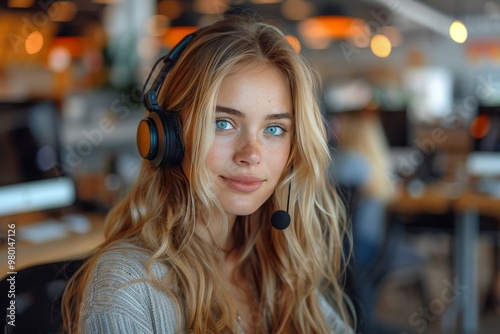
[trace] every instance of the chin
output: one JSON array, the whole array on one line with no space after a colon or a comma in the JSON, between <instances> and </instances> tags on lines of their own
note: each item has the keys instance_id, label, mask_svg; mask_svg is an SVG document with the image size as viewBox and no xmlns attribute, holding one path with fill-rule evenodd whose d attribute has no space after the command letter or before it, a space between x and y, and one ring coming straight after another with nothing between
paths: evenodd
<instances>
[{"instance_id":1,"label":"chin","mask_svg":"<svg viewBox=\"0 0 500 334\"><path fill-rule=\"evenodd\" d=\"M230 214L237 216L246 216L250 215L254 213L259 209L257 208L258 209L250 210L235 210L225 211L228 212Z\"/></svg>"},{"instance_id":2,"label":"chin","mask_svg":"<svg viewBox=\"0 0 500 334\"><path fill-rule=\"evenodd\" d=\"M259 209L262 205L263 204L257 205L253 205L249 206L249 205L242 206L238 206L233 204L226 207L229 209L225 209L225 212L232 215L239 216L247 216L252 214L259 210Z\"/></svg>"}]
</instances>

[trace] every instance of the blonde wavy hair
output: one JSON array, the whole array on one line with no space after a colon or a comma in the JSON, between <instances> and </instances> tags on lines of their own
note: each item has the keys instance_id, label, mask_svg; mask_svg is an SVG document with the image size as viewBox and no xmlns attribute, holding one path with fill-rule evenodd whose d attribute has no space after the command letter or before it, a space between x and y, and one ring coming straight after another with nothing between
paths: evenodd
<instances>
[{"instance_id":1,"label":"blonde wavy hair","mask_svg":"<svg viewBox=\"0 0 500 334\"><path fill-rule=\"evenodd\" d=\"M78 308L87 290L97 260L102 253L123 242L135 244L149 251L151 255L147 265L153 286L168 293L177 304L183 330L192 333L227 333L235 330L236 311L231 308L227 294L216 278L216 269L222 267L224 256L219 243L207 243L197 234L197 227L224 223L223 239L231 232L239 259L236 269L247 277L256 295L259 312L256 333L326 333L331 331L320 307L318 291L324 295L345 321L349 321L341 280L344 263L343 249L345 212L343 205L328 182L326 173L330 159L324 122L316 99L318 95L317 77L299 53L294 51L281 31L276 26L247 15L233 15L204 28L186 48L166 78L159 97L163 108L179 112L182 122L181 136L185 147L184 163L190 163L187 176L181 167L154 168L147 162L143 162L137 181L126 197L112 209L106 220L105 241L72 279L66 290L63 303L65 328L70 333L78 333ZM211 182L205 161L213 139L216 100L222 81L236 66L255 62L272 64L281 70L290 83L293 102L294 124L291 153L280 182L272 196L253 214L240 217L230 232L227 219L210 186ZM286 231L272 229L270 222L272 212L285 208L290 181L290 214L292 223ZM163 262L168 268L168 280L160 281L150 272L154 262Z\"/></svg>"}]
</instances>

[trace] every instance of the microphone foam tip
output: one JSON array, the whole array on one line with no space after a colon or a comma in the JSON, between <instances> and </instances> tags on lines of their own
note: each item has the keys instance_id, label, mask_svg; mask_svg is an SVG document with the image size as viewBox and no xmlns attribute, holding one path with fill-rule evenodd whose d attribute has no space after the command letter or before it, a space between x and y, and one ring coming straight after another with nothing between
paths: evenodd
<instances>
[{"instance_id":1,"label":"microphone foam tip","mask_svg":"<svg viewBox=\"0 0 500 334\"><path fill-rule=\"evenodd\" d=\"M275 212L274 212L271 218L271 223L274 228L278 230L283 230L287 228L290 224L291 220L291 218L287 211L279 210Z\"/></svg>"}]
</instances>

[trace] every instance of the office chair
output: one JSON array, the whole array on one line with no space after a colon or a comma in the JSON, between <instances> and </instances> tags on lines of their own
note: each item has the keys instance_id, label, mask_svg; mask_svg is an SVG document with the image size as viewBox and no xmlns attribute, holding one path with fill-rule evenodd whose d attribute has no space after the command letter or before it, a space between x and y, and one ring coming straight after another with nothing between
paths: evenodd
<instances>
[{"instance_id":1,"label":"office chair","mask_svg":"<svg viewBox=\"0 0 500 334\"><path fill-rule=\"evenodd\" d=\"M16 281L8 281L8 279L11 275L6 276L0 283L1 305L1 309L3 313L1 317L1 326L6 334L22 333L47 334L52 334L61 333L62 318L61 311L61 301L63 292L68 280L85 260L74 260L50 263L33 266L18 271L16 275L12 275ZM9 324L13 317L8 317L10 313L9 307L11 304L11 300L15 300L15 327ZM15 299L9 297L9 292L15 288ZM15 285L11 285L11 282L15 282Z\"/></svg>"}]
</instances>

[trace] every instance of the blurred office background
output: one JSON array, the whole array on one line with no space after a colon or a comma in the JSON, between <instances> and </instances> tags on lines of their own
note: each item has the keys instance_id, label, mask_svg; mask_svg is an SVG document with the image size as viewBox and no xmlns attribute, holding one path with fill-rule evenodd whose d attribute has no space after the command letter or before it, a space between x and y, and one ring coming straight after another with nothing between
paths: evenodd
<instances>
[{"instance_id":1,"label":"blurred office background","mask_svg":"<svg viewBox=\"0 0 500 334\"><path fill-rule=\"evenodd\" d=\"M303 53L318 74L322 85L321 103L330 136L333 161L332 180L343 195L353 222L354 262L348 272L346 286L358 311L361 333L496 333L500 327L499 221L500 206L500 1L482 0L146 0L0 0L0 214L3 254L8 223L16 223L18 243L17 268L81 255L102 241L102 220L108 210L127 191L141 163L135 144L136 125L145 116L141 94L142 85L155 62L186 34L219 18L225 13L248 9L277 22L298 52ZM2 277L7 271L7 261L2 259Z\"/></svg>"}]
</instances>

